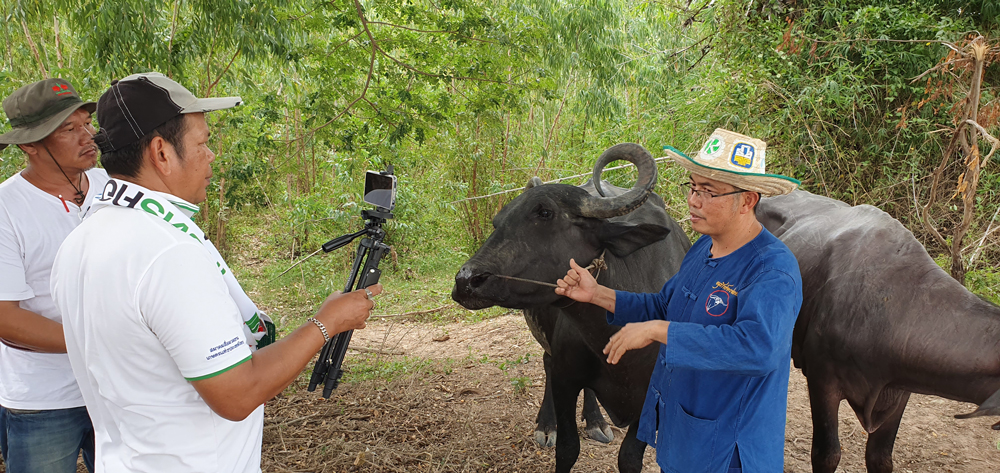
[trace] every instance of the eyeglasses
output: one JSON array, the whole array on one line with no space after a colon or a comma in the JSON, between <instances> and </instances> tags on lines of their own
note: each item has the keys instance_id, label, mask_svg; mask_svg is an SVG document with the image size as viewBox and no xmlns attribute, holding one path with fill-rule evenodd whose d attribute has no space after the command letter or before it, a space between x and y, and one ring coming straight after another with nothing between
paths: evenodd
<instances>
[{"instance_id":1,"label":"eyeglasses","mask_svg":"<svg viewBox=\"0 0 1000 473\"><path fill-rule=\"evenodd\" d=\"M704 190L697 189L694 187L694 183L689 182L680 184L680 186L688 197L694 194L703 199L708 199L747 192L748 191L740 189L732 192L717 194Z\"/></svg>"}]
</instances>

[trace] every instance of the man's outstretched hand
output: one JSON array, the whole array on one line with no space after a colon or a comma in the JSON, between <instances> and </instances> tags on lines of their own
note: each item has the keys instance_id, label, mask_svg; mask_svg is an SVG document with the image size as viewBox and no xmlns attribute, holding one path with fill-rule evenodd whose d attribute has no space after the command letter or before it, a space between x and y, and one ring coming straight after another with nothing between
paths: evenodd
<instances>
[{"instance_id":1,"label":"man's outstretched hand","mask_svg":"<svg viewBox=\"0 0 1000 473\"><path fill-rule=\"evenodd\" d=\"M666 344L669 322L662 320L653 320L639 323L629 323L611 337L602 353L608 355L607 362L611 364L617 364L626 351L642 348L654 342Z\"/></svg>"},{"instance_id":2,"label":"man's outstretched hand","mask_svg":"<svg viewBox=\"0 0 1000 473\"><path fill-rule=\"evenodd\" d=\"M588 270L578 265L575 260L570 259L570 268L565 276L557 281L557 287L555 293L580 302L589 303L600 306L613 313L615 304L615 290L600 285Z\"/></svg>"},{"instance_id":3,"label":"man's outstretched hand","mask_svg":"<svg viewBox=\"0 0 1000 473\"><path fill-rule=\"evenodd\" d=\"M565 296L580 302L592 302L598 287L598 283L590 273L589 271L579 266L574 259L570 259L570 268L565 276L557 281L558 287L554 290L557 294Z\"/></svg>"}]
</instances>

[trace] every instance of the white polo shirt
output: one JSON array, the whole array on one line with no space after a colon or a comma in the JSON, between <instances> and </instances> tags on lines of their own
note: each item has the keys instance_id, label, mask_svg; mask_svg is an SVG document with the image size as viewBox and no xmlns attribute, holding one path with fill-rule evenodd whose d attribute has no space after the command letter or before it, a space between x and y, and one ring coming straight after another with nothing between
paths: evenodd
<instances>
[{"instance_id":1,"label":"white polo shirt","mask_svg":"<svg viewBox=\"0 0 1000 473\"><path fill-rule=\"evenodd\" d=\"M60 245L68 234L81 223L81 208L73 203L51 195L34 186L17 173L0 184L0 301L18 301L21 308L61 323L62 318L51 298L49 284L51 266ZM74 377L66 354L37 353L13 348L0 344L0 405L8 408L31 410L48 410L81 407L84 402ZM108 177L104 169L92 169L86 172L89 187L83 208L88 208L96 195L101 193Z\"/></svg>"},{"instance_id":2,"label":"white polo shirt","mask_svg":"<svg viewBox=\"0 0 1000 473\"><path fill-rule=\"evenodd\" d=\"M62 313L69 358L95 426L97 472L259 472L263 424L263 404L242 422L231 422L215 414L189 382L214 376L250 359L251 352L244 335L242 318L213 259L203 245L161 219L142 210L107 206L96 211L67 237L54 262L52 273L52 294ZM165 199L181 201L174 196L159 194Z\"/></svg>"}]
</instances>

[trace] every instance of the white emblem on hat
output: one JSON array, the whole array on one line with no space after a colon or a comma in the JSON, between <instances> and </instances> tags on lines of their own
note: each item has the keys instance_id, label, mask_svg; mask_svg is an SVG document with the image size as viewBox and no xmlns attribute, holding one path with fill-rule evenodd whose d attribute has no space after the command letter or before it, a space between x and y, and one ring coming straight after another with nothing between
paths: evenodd
<instances>
[{"instance_id":1,"label":"white emblem on hat","mask_svg":"<svg viewBox=\"0 0 1000 473\"><path fill-rule=\"evenodd\" d=\"M710 158L716 158L724 152L725 148L725 141L723 137L716 135L712 135L706 142L703 148L703 153Z\"/></svg>"}]
</instances>

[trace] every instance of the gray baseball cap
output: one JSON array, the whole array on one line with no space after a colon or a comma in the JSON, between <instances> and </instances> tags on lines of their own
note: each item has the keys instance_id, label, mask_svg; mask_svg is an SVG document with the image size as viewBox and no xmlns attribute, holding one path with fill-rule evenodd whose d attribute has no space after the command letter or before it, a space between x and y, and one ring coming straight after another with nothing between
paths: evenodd
<instances>
[{"instance_id":1,"label":"gray baseball cap","mask_svg":"<svg viewBox=\"0 0 1000 473\"><path fill-rule=\"evenodd\" d=\"M12 127L10 131L0 135L0 151L12 144L25 144L40 141L52 133L75 111L81 108L92 114L98 105L94 102L84 102L70 83L61 78L51 78L29 84L18 89L3 101L2 105Z\"/></svg>"}]
</instances>

